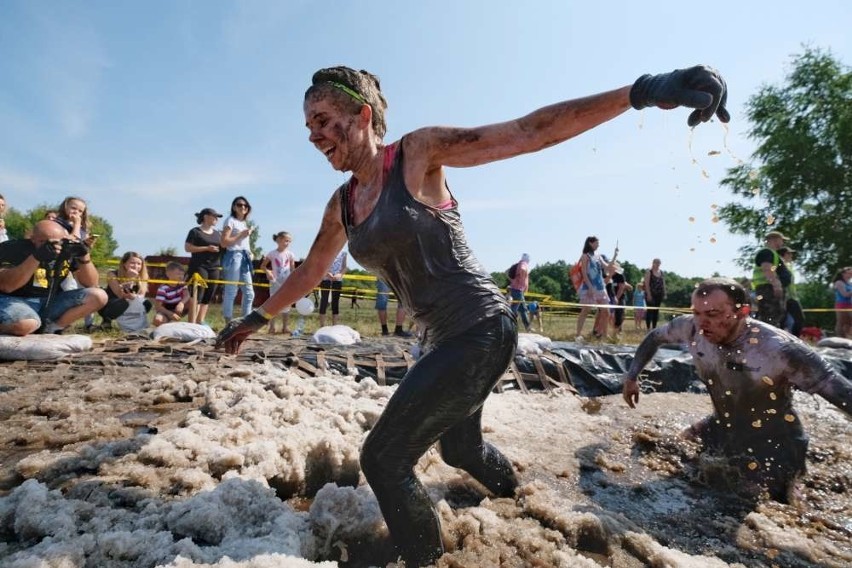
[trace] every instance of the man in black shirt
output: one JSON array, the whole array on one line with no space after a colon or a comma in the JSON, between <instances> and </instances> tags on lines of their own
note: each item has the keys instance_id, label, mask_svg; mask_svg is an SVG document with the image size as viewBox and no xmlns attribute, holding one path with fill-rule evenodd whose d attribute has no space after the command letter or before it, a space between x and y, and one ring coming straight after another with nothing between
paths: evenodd
<instances>
[{"instance_id":1,"label":"man in black shirt","mask_svg":"<svg viewBox=\"0 0 852 568\"><path fill-rule=\"evenodd\" d=\"M73 322L95 312L106 304L106 292L98 287L99 276L91 260L88 248L81 242L71 239L67 231L59 224L49 219L36 223L30 238L8 241L0 244L0 334L24 336L40 330L44 333L59 333ZM82 287L76 290L62 291L58 285L70 272Z\"/></svg>"}]
</instances>

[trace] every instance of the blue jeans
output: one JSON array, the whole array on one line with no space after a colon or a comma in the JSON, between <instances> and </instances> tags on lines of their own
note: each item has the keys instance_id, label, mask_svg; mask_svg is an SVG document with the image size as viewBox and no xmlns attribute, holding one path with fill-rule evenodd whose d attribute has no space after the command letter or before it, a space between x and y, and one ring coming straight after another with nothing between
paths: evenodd
<instances>
[{"instance_id":1,"label":"blue jeans","mask_svg":"<svg viewBox=\"0 0 852 568\"><path fill-rule=\"evenodd\" d=\"M235 251L227 250L224 255L222 263L223 273L223 280L230 282L241 282L241 284L224 284L223 289L223 317L227 320L233 319L233 307L238 287L242 293L242 316L246 316L251 311L254 299L252 272L253 268L247 252L240 250Z\"/></svg>"},{"instance_id":2,"label":"blue jeans","mask_svg":"<svg viewBox=\"0 0 852 568\"><path fill-rule=\"evenodd\" d=\"M512 312L517 316L518 312L520 312L522 322L525 328L525 331L529 331L530 326L527 311L528 311L524 296L523 291L509 287L512 302L511 307Z\"/></svg>"},{"instance_id":3,"label":"blue jeans","mask_svg":"<svg viewBox=\"0 0 852 568\"><path fill-rule=\"evenodd\" d=\"M43 323L39 314L47 298L43 297L31 297L27 298L0 294L0 325L13 324L23 320L33 319ZM67 311L84 303L90 290L86 288L80 288L75 290L63 291L57 293L48 309L46 316L49 321L56 321Z\"/></svg>"}]
</instances>

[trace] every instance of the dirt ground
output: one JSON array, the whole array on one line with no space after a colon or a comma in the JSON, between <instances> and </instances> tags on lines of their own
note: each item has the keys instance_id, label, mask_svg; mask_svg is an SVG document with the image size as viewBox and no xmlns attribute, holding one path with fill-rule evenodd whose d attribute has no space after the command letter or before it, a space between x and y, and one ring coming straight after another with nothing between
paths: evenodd
<instances>
[{"instance_id":1,"label":"dirt ground","mask_svg":"<svg viewBox=\"0 0 852 568\"><path fill-rule=\"evenodd\" d=\"M141 339L102 341L93 351L54 362L0 363L0 564L7 566L294 566L299 565L386 566L395 559L373 497L358 470L357 454L361 441L395 387L331 371L315 379L295 373L293 353L306 347L304 340L252 339L239 357L228 357L206 344L157 343ZM483 413L486 437L508 455L519 472L521 488L513 499L492 499L467 475L443 464L433 449L421 460L417 470L437 504L448 550L438 566L833 566L852 566L852 422L824 401L797 392L796 404L812 440L798 506L737 496L738 481L724 467L699 455L698 447L676 436L683 427L710 412L709 400L704 395L659 393L644 397L638 410L629 410L618 396L588 399L558 389L550 392L492 394ZM292 548L283 549L281 521L270 529L256 519L215 517L241 535L231 543L226 535L184 528L174 515L202 514L207 502L245 478L259 481L252 508L287 506L287 522L294 523ZM379 352L398 360L410 341L384 337L350 350L356 354ZM61 508L75 520L60 532L56 519L25 512L26 500L44 499L42 510ZM263 445L287 436L289 447ZM152 534L163 539L160 545L142 545ZM203 438L196 446L181 440L190 434ZM107 529L96 523L97 516L113 519Z\"/></svg>"}]
</instances>

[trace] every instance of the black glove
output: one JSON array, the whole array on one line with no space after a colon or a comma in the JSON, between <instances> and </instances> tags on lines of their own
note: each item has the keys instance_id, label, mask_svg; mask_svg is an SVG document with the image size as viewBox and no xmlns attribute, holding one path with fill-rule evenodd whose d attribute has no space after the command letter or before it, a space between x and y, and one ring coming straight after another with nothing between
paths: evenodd
<instances>
[{"instance_id":1,"label":"black glove","mask_svg":"<svg viewBox=\"0 0 852 568\"><path fill-rule=\"evenodd\" d=\"M58 258L61 248L57 246L61 243L55 240L53 241L48 240L34 250L33 255L35 259L42 263L50 262Z\"/></svg>"},{"instance_id":2,"label":"black glove","mask_svg":"<svg viewBox=\"0 0 852 568\"><path fill-rule=\"evenodd\" d=\"M227 353L232 354L238 353L242 342L250 335L269 323L268 319L256 310L250 313L245 317L232 320L221 330L217 336L215 346L216 349L224 348Z\"/></svg>"},{"instance_id":3,"label":"black glove","mask_svg":"<svg viewBox=\"0 0 852 568\"><path fill-rule=\"evenodd\" d=\"M726 108L727 90L725 81L717 71L707 66L700 65L686 69L676 70L669 73L654 75L647 74L639 77L633 85L630 92L630 103L633 108L638 109L654 106L665 109L670 109L681 106L697 109L691 113L688 119L688 124L691 128L701 122L707 122L715 114L723 124L729 122L730 116Z\"/></svg>"}]
</instances>

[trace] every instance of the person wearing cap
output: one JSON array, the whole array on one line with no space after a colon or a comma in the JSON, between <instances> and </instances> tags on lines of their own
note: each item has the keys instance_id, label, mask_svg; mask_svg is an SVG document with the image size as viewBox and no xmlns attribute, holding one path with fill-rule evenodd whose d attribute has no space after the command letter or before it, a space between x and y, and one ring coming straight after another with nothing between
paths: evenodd
<instances>
[{"instance_id":1,"label":"person wearing cap","mask_svg":"<svg viewBox=\"0 0 852 568\"><path fill-rule=\"evenodd\" d=\"M206 317L208 307L214 296L218 285L215 281L219 280L221 276L221 251L220 247L221 233L215 226L222 215L212 208L204 208L195 215L198 225L190 230L186 238L184 248L191 256L187 272L187 282L190 287L190 298L188 304L188 322L193 323L203 323ZM206 288L193 282L200 278L206 283Z\"/></svg>"},{"instance_id":2,"label":"person wearing cap","mask_svg":"<svg viewBox=\"0 0 852 568\"><path fill-rule=\"evenodd\" d=\"M786 289L786 312L784 328L796 337L800 337L804 323L804 315L802 307L798 297L796 285L796 276L793 264L793 255L796 251L791 248L786 246L781 246L777 251L790 275L790 282Z\"/></svg>"},{"instance_id":3,"label":"person wearing cap","mask_svg":"<svg viewBox=\"0 0 852 568\"><path fill-rule=\"evenodd\" d=\"M765 235L765 246L756 254L752 280L752 286L756 299L757 309L756 318L779 328L783 328L786 312L785 288L790 285L790 273L778 252L786 239L785 235L778 231L771 231Z\"/></svg>"},{"instance_id":4,"label":"person wearing cap","mask_svg":"<svg viewBox=\"0 0 852 568\"><path fill-rule=\"evenodd\" d=\"M530 332L530 325L524 293L528 288L529 282L529 264L530 258L527 253L523 253L517 264L515 274L509 284L509 291L511 298L511 309L516 318L519 313L526 332Z\"/></svg>"}]
</instances>

